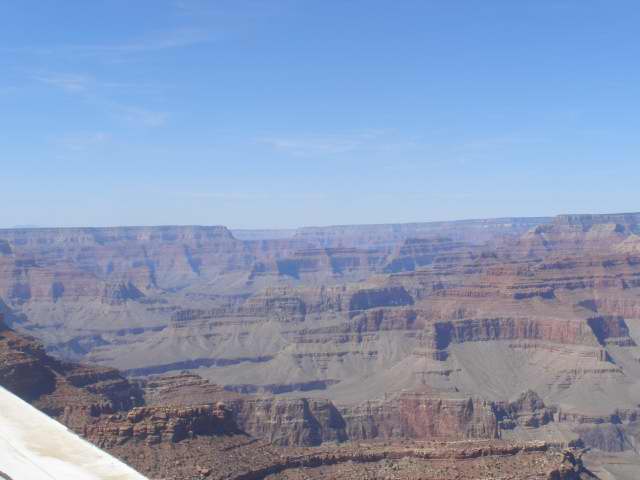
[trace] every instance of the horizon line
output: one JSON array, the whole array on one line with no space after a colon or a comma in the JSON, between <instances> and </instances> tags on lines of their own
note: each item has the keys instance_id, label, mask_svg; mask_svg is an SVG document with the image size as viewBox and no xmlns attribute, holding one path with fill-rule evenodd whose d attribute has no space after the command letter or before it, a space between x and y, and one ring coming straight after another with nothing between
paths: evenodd
<instances>
[{"instance_id":1,"label":"horizon line","mask_svg":"<svg viewBox=\"0 0 640 480\"><path fill-rule=\"evenodd\" d=\"M526 216L508 216L467 218L447 220L433 220L402 222L395 222L339 224L313 225L305 225L294 227L273 227L251 228L242 227L238 228L231 227L221 224L164 224L142 225L115 225L93 226L39 226L35 225L6 227L0 227L0 231L13 231L72 230L105 230L110 229L181 228L191 227L200 228L223 228L231 232L236 231L293 231L306 229L383 226L396 225L403 226L408 225L453 223L507 220L550 220L563 217L595 217L640 215L640 212L611 212L607 213L563 213L554 215Z\"/></svg>"}]
</instances>

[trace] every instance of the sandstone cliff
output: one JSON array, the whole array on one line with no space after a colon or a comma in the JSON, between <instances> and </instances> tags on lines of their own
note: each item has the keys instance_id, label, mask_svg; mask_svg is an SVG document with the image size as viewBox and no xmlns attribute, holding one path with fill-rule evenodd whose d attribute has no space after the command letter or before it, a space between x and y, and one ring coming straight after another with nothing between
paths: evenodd
<instances>
[{"instance_id":1,"label":"sandstone cliff","mask_svg":"<svg viewBox=\"0 0 640 480\"><path fill-rule=\"evenodd\" d=\"M640 257L637 253L638 215L562 216L555 219L516 219L407 225L310 228L280 236L270 232L237 238L223 227L0 230L0 308L17 331L37 336L56 357L103 365L104 370L63 366L40 369L37 361L45 352L29 342L18 348L5 374L16 390L34 396L56 415L65 415L56 391L82 391L95 405L80 416L70 411L69 418L125 415L138 401L127 403L126 380L110 369L116 367L135 377L188 370L220 386L203 389L192 406L216 405L219 396L246 432L283 444L314 444L346 438L398 438L412 435L437 437L445 432L458 439L480 435L547 439L559 445L579 442L602 449L632 451L637 425L634 415L640 390ZM173 403L160 401L160 389L146 388L148 407L179 408L187 395ZM39 380L36 386L23 379L25 370ZM400 402L401 396L420 395L420 400ZM424 408L429 420L410 413ZM163 436L159 445L178 445ZM529 390L536 393L521 400L519 395Z\"/></svg>"}]
</instances>

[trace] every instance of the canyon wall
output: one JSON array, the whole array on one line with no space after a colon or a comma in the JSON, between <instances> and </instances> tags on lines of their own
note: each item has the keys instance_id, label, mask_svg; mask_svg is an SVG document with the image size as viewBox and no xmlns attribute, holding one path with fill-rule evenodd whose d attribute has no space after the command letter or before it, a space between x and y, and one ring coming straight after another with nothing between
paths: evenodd
<instances>
[{"instance_id":1,"label":"canyon wall","mask_svg":"<svg viewBox=\"0 0 640 480\"><path fill-rule=\"evenodd\" d=\"M640 389L640 240L637 213L397 225L302 228L293 232L232 232L223 227L138 227L95 229L0 230L0 310L21 337L4 329L4 342L16 345L1 373L13 389L76 426L111 415L125 426L132 408L177 408L185 405L186 393L172 403L152 375L178 376L182 369L203 378L191 380L188 390L200 399L192 408L223 403L239 432L280 445L310 445L360 439L525 437L538 434L561 444L580 440L597 448L630 450L636 436L634 414ZM155 418L165 416L158 445L171 444L176 431L203 432L178 414L150 410L135 425L155 440ZM546 406L507 407L529 390ZM90 408L60 401L62 392L80 391L80 397L89 399ZM217 414L205 409L201 411L210 427ZM71 368L71 360L100 366ZM32 335L45 345L43 349L21 335ZM132 434L125 443L148 442ZM114 367L137 380L125 379Z\"/></svg>"}]
</instances>

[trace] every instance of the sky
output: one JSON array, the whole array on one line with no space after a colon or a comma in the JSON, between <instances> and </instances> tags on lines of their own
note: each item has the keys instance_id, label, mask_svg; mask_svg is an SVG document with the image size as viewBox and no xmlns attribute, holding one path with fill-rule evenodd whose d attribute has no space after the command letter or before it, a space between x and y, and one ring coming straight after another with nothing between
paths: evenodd
<instances>
[{"instance_id":1,"label":"sky","mask_svg":"<svg viewBox=\"0 0 640 480\"><path fill-rule=\"evenodd\" d=\"M640 40L640 3L633 0L97 0L0 0L0 203L0 227L219 224L235 228L285 228L314 225L382 223L640 210Z\"/></svg>"}]
</instances>

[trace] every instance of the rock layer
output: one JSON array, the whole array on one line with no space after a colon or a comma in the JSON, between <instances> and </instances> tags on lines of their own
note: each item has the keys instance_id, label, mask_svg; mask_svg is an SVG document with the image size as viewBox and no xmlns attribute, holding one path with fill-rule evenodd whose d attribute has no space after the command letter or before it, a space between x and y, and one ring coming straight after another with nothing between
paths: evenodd
<instances>
[{"instance_id":1,"label":"rock layer","mask_svg":"<svg viewBox=\"0 0 640 480\"><path fill-rule=\"evenodd\" d=\"M1 336L17 345L2 373L13 388L78 426L88 419L100 420L109 415L123 416L141 400L127 401L135 386L110 369L116 367L136 376L191 370L220 388L192 378L186 388L200 399L190 406L225 404L239 429L281 445L315 445L325 442L363 439L508 437L549 439L557 445L582 442L603 449L630 451L637 437L637 400L640 389L640 270L638 214L595 216L561 216L555 219L513 219L425 224L307 228L281 235L270 232L246 233L241 240L223 227L150 227L146 228L0 230L0 308L14 328L38 337L55 356L103 365L99 370L46 359L43 350L9 332ZM147 407L183 408L186 395L170 404L169 383L146 379ZM90 408L61 401L58 392L80 392L92 401ZM162 434L158 445L177 445L171 433ZM149 443L132 436L126 443ZM36 384L24 379L29 371Z\"/></svg>"}]
</instances>

